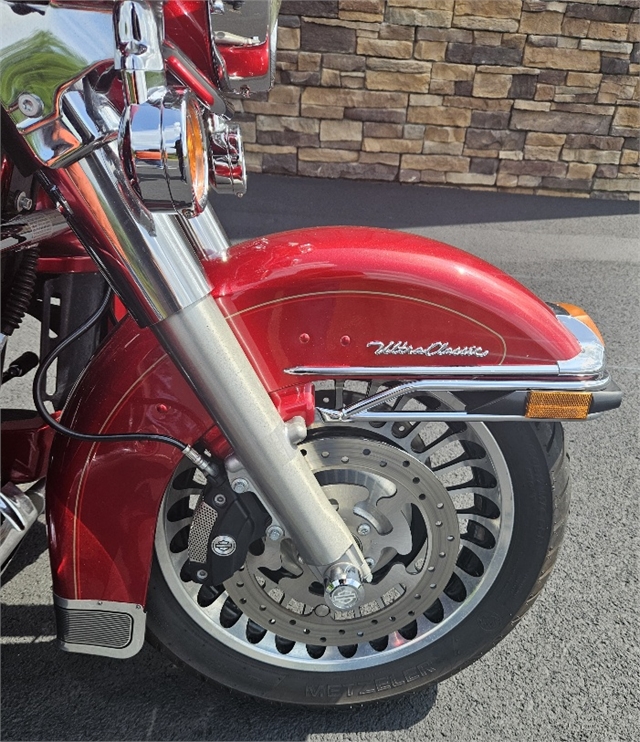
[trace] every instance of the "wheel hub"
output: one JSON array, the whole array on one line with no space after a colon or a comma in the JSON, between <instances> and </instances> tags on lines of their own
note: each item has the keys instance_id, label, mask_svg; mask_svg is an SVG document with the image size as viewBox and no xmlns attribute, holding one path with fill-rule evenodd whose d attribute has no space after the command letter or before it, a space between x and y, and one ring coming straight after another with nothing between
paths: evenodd
<instances>
[{"instance_id":1,"label":"wheel hub","mask_svg":"<svg viewBox=\"0 0 640 742\"><path fill-rule=\"evenodd\" d=\"M358 607L349 608L352 596L340 592L330 607L325 601L324 588L301 560L291 539L267 540L248 556L244 568L225 584L225 589L236 605L257 625L274 633L282 640L322 646L347 646L385 638L394 630L400 630L409 625L436 601L452 576L459 548L459 527L456 509L447 490L427 466L407 452L385 443L364 438L337 435L306 441L301 448L324 491L349 528L372 568L373 581L364 585L364 600Z\"/></svg>"}]
</instances>

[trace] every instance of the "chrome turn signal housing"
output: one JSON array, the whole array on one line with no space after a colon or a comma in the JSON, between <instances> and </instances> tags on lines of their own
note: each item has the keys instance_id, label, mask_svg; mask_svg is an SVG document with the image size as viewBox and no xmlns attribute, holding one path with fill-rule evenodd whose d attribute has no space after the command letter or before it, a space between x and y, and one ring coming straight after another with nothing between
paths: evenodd
<instances>
[{"instance_id":1,"label":"chrome turn signal housing","mask_svg":"<svg viewBox=\"0 0 640 742\"><path fill-rule=\"evenodd\" d=\"M203 209L207 200L209 184L209 164L208 141L200 108L192 93L165 89L145 102L128 106L122 120L119 135L120 156L132 185L149 211L178 211L188 214L199 214Z\"/></svg>"},{"instance_id":2,"label":"chrome turn signal housing","mask_svg":"<svg viewBox=\"0 0 640 742\"><path fill-rule=\"evenodd\" d=\"M213 115L207 119L210 160L210 176L211 184L217 194L232 194L238 196L243 196L247 189L247 178L242 137L240 127L236 124L230 124L220 117Z\"/></svg>"}]
</instances>

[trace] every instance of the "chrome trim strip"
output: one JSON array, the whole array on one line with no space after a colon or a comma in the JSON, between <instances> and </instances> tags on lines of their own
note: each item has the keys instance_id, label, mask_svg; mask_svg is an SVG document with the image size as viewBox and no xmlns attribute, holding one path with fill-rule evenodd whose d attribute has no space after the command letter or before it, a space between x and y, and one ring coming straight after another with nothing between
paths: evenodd
<instances>
[{"instance_id":1,"label":"chrome trim strip","mask_svg":"<svg viewBox=\"0 0 640 742\"><path fill-rule=\"evenodd\" d=\"M367 377L385 378L422 376L439 377L481 376L485 377L508 376L526 377L535 376L557 376L559 372L557 365L487 366L392 366L388 367L374 366L350 367L345 366L331 367L311 367L301 366L285 369L285 373L292 375L308 376L344 377L348 378Z\"/></svg>"},{"instance_id":2,"label":"chrome trim strip","mask_svg":"<svg viewBox=\"0 0 640 742\"><path fill-rule=\"evenodd\" d=\"M132 627L129 644L122 648L116 648L87 643L75 643L66 641L61 635L62 627L58 624L58 643L64 651L123 659L129 658L138 653L144 644L146 624L146 613L142 605L130 603L111 601L65 599L54 594L54 605L58 608L71 613L75 611L86 613L96 612L96 634L104 631L103 614L119 614L131 617L132 621ZM57 610L56 611L56 621L60 618Z\"/></svg>"}]
</instances>

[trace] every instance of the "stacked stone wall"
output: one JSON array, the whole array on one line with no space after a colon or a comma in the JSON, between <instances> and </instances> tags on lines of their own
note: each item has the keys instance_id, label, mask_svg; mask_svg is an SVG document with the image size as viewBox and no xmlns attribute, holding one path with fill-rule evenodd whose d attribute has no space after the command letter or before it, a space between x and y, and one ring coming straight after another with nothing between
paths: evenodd
<instances>
[{"instance_id":1,"label":"stacked stone wall","mask_svg":"<svg viewBox=\"0 0 640 742\"><path fill-rule=\"evenodd\" d=\"M245 101L239 105L249 171L446 185L526 193L626 199L639 197L638 155L640 44L640 0L543 1L527 0L284 0L280 19L277 84L271 93Z\"/></svg>"}]
</instances>

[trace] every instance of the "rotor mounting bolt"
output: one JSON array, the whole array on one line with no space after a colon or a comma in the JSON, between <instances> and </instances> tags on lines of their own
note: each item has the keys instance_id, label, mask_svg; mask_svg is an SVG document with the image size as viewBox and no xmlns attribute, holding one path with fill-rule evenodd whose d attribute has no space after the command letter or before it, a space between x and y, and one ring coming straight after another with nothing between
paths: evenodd
<instances>
[{"instance_id":1,"label":"rotor mounting bolt","mask_svg":"<svg viewBox=\"0 0 640 742\"><path fill-rule=\"evenodd\" d=\"M216 555L224 557L229 556L235 552L236 548L236 541L230 535L222 535L214 538L211 548Z\"/></svg>"},{"instance_id":2,"label":"rotor mounting bolt","mask_svg":"<svg viewBox=\"0 0 640 742\"><path fill-rule=\"evenodd\" d=\"M16 196L15 203L15 207L18 212L27 211L31 209L33 205L33 201L28 197L24 191L22 191Z\"/></svg>"},{"instance_id":3,"label":"rotor mounting bolt","mask_svg":"<svg viewBox=\"0 0 640 742\"><path fill-rule=\"evenodd\" d=\"M357 528L357 533L362 536L366 536L370 534L371 528L368 524L364 523L361 523Z\"/></svg>"},{"instance_id":4,"label":"rotor mounting bolt","mask_svg":"<svg viewBox=\"0 0 640 742\"><path fill-rule=\"evenodd\" d=\"M274 525L267 528L267 537L272 541L278 541L283 537L284 533L283 529L278 526Z\"/></svg>"},{"instance_id":5,"label":"rotor mounting bolt","mask_svg":"<svg viewBox=\"0 0 640 742\"><path fill-rule=\"evenodd\" d=\"M23 93L18 98L17 104L21 113L29 118L36 118L41 116L44 110L44 103L37 95L29 93Z\"/></svg>"},{"instance_id":6,"label":"rotor mounting bolt","mask_svg":"<svg viewBox=\"0 0 640 742\"><path fill-rule=\"evenodd\" d=\"M222 494L220 493L215 495L214 499L214 503L220 506L224 505L226 502L226 497Z\"/></svg>"},{"instance_id":7,"label":"rotor mounting bolt","mask_svg":"<svg viewBox=\"0 0 640 742\"><path fill-rule=\"evenodd\" d=\"M239 494L246 492L249 488L249 484L247 480L243 478L237 478L232 483L232 487L233 491Z\"/></svg>"},{"instance_id":8,"label":"rotor mounting bolt","mask_svg":"<svg viewBox=\"0 0 640 742\"><path fill-rule=\"evenodd\" d=\"M369 557L365 559L365 561L371 570L375 565L375 561L373 558Z\"/></svg>"}]
</instances>

